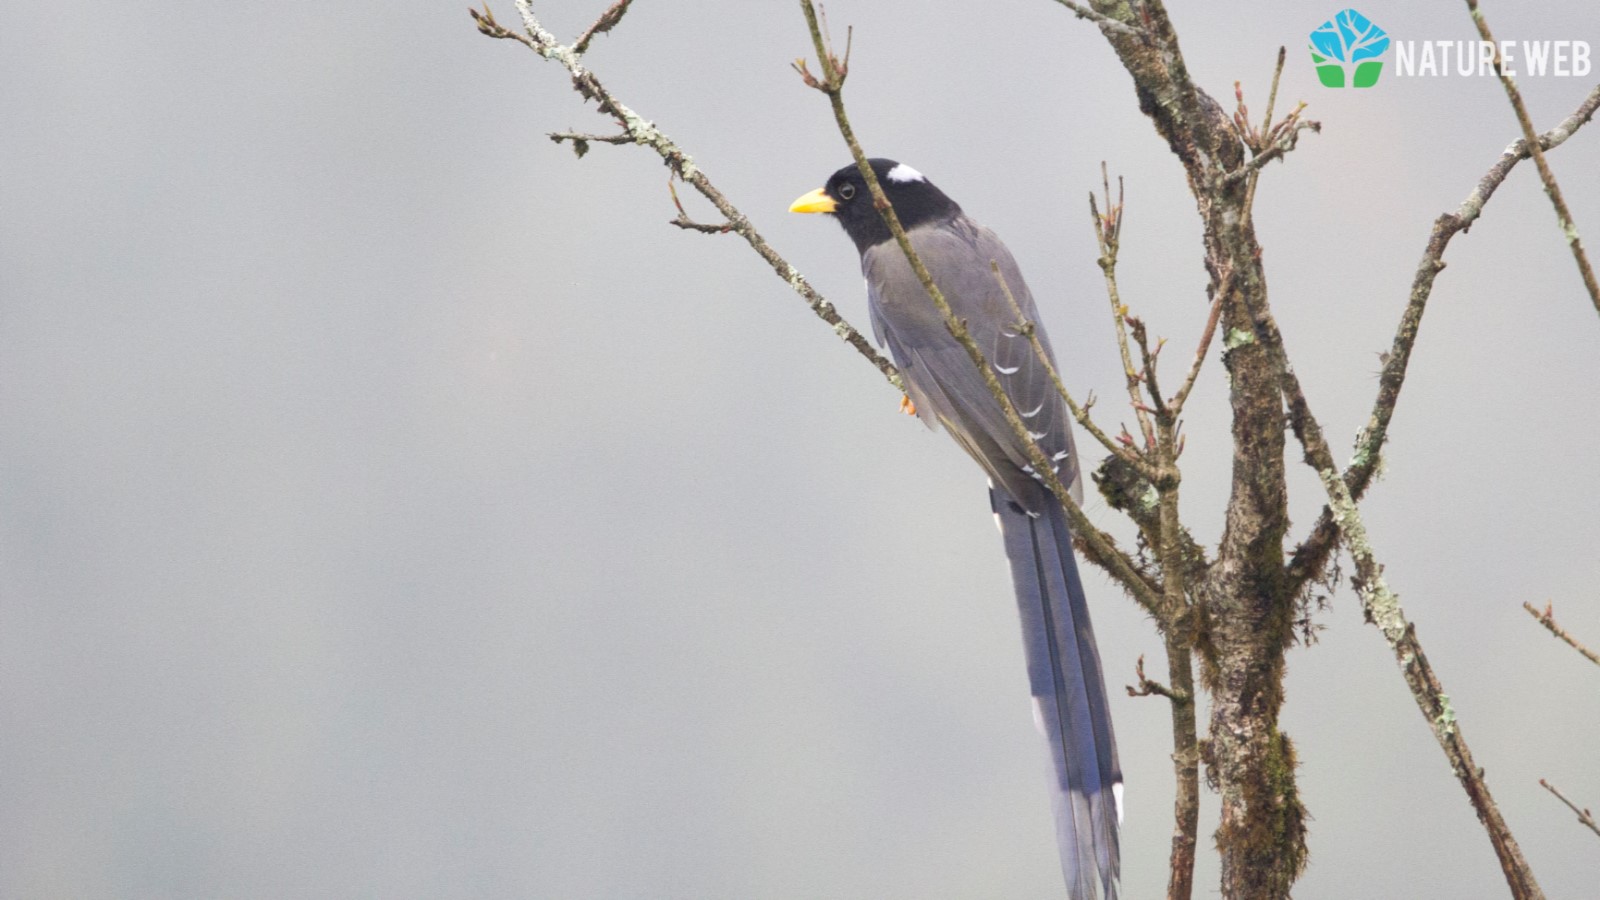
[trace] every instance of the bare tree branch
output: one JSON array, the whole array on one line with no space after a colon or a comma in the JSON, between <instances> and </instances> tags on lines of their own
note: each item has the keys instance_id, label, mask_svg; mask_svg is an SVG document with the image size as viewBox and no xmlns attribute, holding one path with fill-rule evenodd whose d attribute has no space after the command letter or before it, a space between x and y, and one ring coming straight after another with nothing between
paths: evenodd
<instances>
[{"instance_id":1,"label":"bare tree branch","mask_svg":"<svg viewBox=\"0 0 1600 900\"><path fill-rule=\"evenodd\" d=\"M1557 215L1558 223L1574 257L1584 285L1598 313L1600 310L1600 286L1580 239L1578 229L1539 144L1533 124L1513 79L1505 71L1499 47L1476 0L1465 0L1482 39L1494 47L1493 66L1505 89L1519 123L1546 192Z\"/></svg>"},{"instance_id":2,"label":"bare tree branch","mask_svg":"<svg viewBox=\"0 0 1600 900\"><path fill-rule=\"evenodd\" d=\"M1522 607L1552 634L1572 647L1591 662L1600 665L1600 655L1585 646L1574 638L1556 623L1553 617L1553 611L1552 604L1547 604L1542 613L1529 603L1524 602Z\"/></svg>"},{"instance_id":3,"label":"bare tree branch","mask_svg":"<svg viewBox=\"0 0 1600 900\"><path fill-rule=\"evenodd\" d=\"M617 0L572 44L572 53L580 55L586 52L592 39L598 34L609 32L613 28L619 23L631 4L632 0Z\"/></svg>"},{"instance_id":4,"label":"bare tree branch","mask_svg":"<svg viewBox=\"0 0 1600 900\"><path fill-rule=\"evenodd\" d=\"M708 234L726 234L733 230L731 223L725 223L721 225L716 225L697 222L682 214L668 221L668 223L685 230Z\"/></svg>"},{"instance_id":5,"label":"bare tree branch","mask_svg":"<svg viewBox=\"0 0 1600 900\"><path fill-rule=\"evenodd\" d=\"M588 153L590 143L627 144L636 142L631 134L625 133L614 135L596 135L568 131L570 132L553 132L548 135L552 142L559 144L570 141L576 156L580 159Z\"/></svg>"},{"instance_id":6,"label":"bare tree branch","mask_svg":"<svg viewBox=\"0 0 1600 900\"><path fill-rule=\"evenodd\" d=\"M1003 275L996 261L990 260L991 270L1018 321L1018 332L1028 339L1037 359L1050 378L1059 396L1064 400L1075 420L1111 453L1147 477L1154 479L1154 469L1135 451L1116 441L1104 433L1088 414L1088 410L1078 404L1066 389L1055 366L1050 360L1038 336L1035 323L1024 318L1022 311Z\"/></svg>"},{"instance_id":7,"label":"bare tree branch","mask_svg":"<svg viewBox=\"0 0 1600 900\"><path fill-rule=\"evenodd\" d=\"M682 229L711 234L724 234L732 230L732 223L726 222L720 225L702 224L691 219L683 206L673 183L673 178L669 176L668 183L669 192L673 203L678 212L678 216L668 222Z\"/></svg>"},{"instance_id":8,"label":"bare tree branch","mask_svg":"<svg viewBox=\"0 0 1600 900\"><path fill-rule=\"evenodd\" d=\"M1238 181L1259 170L1272 161L1281 158L1296 146L1300 132L1307 130L1320 133L1321 123L1313 120L1296 120L1264 151L1253 157L1241 168L1228 173L1224 178L1227 182Z\"/></svg>"},{"instance_id":9,"label":"bare tree branch","mask_svg":"<svg viewBox=\"0 0 1600 900\"><path fill-rule=\"evenodd\" d=\"M1249 122L1241 86L1237 81L1234 87L1238 106L1234 119L1235 129L1254 155L1245 165L1226 174L1223 178L1225 185L1253 176L1272 160L1281 158L1296 147L1300 132L1307 130L1320 133L1321 125L1318 121L1300 119L1307 104L1301 102L1280 123L1272 124L1271 117L1286 56L1285 49L1280 47L1269 97L1266 119L1260 129L1253 128ZM1253 205L1253 179L1248 198Z\"/></svg>"},{"instance_id":10,"label":"bare tree branch","mask_svg":"<svg viewBox=\"0 0 1600 900\"><path fill-rule=\"evenodd\" d=\"M1544 895L1491 794L1482 771L1476 764L1445 693L1400 605L1399 597L1387 585L1348 485L1340 474L1299 383L1270 310L1263 304L1252 306L1258 339L1271 350L1278 366L1283 393L1289 403L1291 423L1306 452L1306 461L1319 473L1337 524L1357 571L1354 581L1367 619L1378 626L1390 646L1415 699L1487 831L1513 896L1521 900L1542 900Z\"/></svg>"},{"instance_id":11,"label":"bare tree branch","mask_svg":"<svg viewBox=\"0 0 1600 900\"><path fill-rule=\"evenodd\" d=\"M1225 271L1220 287L1216 290L1206 324L1191 366L1177 394L1166 404L1174 417L1179 416L1195 384L1208 353L1219 319L1220 312L1231 282L1231 273Z\"/></svg>"},{"instance_id":12,"label":"bare tree branch","mask_svg":"<svg viewBox=\"0 0 1600 900\"><path fill-rule=\"evenodd\" d=\"M1215 559L1188 593L1204 600L1192 611L1201 678L1211 695L1209 772L1218 790L1222 816L1214 839L1222 857L1222 895L1241 900L1287 897L1305 862L1306 813L1294 780L1294 746L1281 727L1283 653L1292 632L1291 598L1282 592L1282 546L1288 524L1282 399L1268 354L1256 342L1232 339L1252 333L1246 298L1265 300L1266 284L1261 252L1245 204L1250 177L1228 182L1226 175L1246 164L1246 149L1222 106L1194 84L1162 0L1090 0L1094 10L1145 32L1140 38L1102 30L1131 78L1138 103L1184 168L1200 219L1211 297L1222 296L1219 326L1229 338L1221 361L1229 374L1234 466L1223 535ZM1187 835L1195 829L1195 768L1180 768L1168 898L1188 898L1194 887ZM1185 728L1174 708L1175 765L1198 760L1198 743L1176 747ZM1160 495L1160 516L1170 521L1177 498ZM1169 657L1169 665L1180 670L1187 658L1181 645ZM1170 547L1180 539L1162 526L1158 540Z\"/></svg>"},{"instance_id":13,"label":"bare tree branch","mask_svg":"<svg viewBox=\"0 0 1600 900\"><path fill-rule=\"evenodd\" d=\"M1169 900L1186 900L1191 896L1198 834L1200 743L1192 657L1196 639L1197 604L1190 601L1191 593L1204 582L1206 573L1204 553L1193 546L1193 539L1179 521L1179 484L1176 458L1181 449L1172 420L1164 418L1158 424L1158 456L1164 477L1157 482L1158 521L1156 550L1162 566L1165 616L1161 623L1168 662L1173 750L1171 758L1174 772L1174 826L1169 857Z\"/></svg>"},{"instance_id":14,"label":"bare tree branch","mask_svg":"<svg viewBox=\"0 0 1600 900\"><path fill-rule=\"evenodd\" d=\"M892 385L904 392L901 376L893 363L876 350L867 338L843 318L833 305L812 287L799 271L772 248L744 215L722 194L687 154L652 123L637 114L606 89L594 73L583 66L575 49L561 45L540 23L531 9L531 0L515 0L526 30L523 35L501 27L488 9L469 11L480 32L491 37L518 41L546 59L558 62L568 71L575 89L586 99L596 101L600 112L613 116L632 142L655 151L675 175L706 197L727 220L726 230L742 237L834 332L877 368ZM628 7L620 0L607 11L590 31L596 33L609 29ZM610 15L610 24L600 28ZM710 226L721 231L725 226Z\"/></svg>"},{"instance_id":15,"label":"bare tree branch","mask_svg":"<svg viewBox=\"0 0 1600 900\"><path fill-rule=\"evenodd\" d=\"M1106 32L1135 36L1141 34L1142 30L1082 6L1070 0L1055 0L1060 4L1073 12L1077 18L1088 20L1093 22Z\"/></svg>"},{"instance_id":16,"label":"bare tree branch","mask_svg":"<svg viewBox=\"0 0 1600 900\"><path fill-rule=\"evenodd\" d=\"M1260 154L1261 148L1271 142L1272 118L1276 103L1281 77L1286 61L1286 47L1280 45L1277 56L1265 115L1259 128L1251 128L1241 84L1235 83L1238 106L1235 117L1236 128L1252 152ZM1246 215L1252 215L1256 188L1259 178L1259 168L1254 174L1249 175L1245 203ZM1300 104L1296 112L1303 108L1305 104Z\"/></svg>"},{"instance_id":17,"label":"bare tree branch","mask_svg":"<svg viewBox=\"0 0 1600 900\"><path fill-rule=\"evenodd\" d=\"M1600 826L1588 808L1579 808L1566 797L1554 786L1544 779L1540 779L1540 785L1556 797L1577 815L1579 822L1600 836Z\"/></svg>"},{"instance_id":18,"label":"bare tree branch","mask_svg":"<svg viewBox=\"0 0 1600 900\"><path fill-rule=\"evenodd\" d=\"M1127 334L1128 309L1121 299L1116 277L1116 268L1123 209L1123 184L1120 178L1117 202L1113 204L1109 195L1109 181L1105 165L1102 161L1102 177L1105 194L1106 212L1101 214L1094 193L1089 196L1090 213L1099 251L1097 262L1103 273L1118 346L1121 355L1126 389L1144 440L1144 448L1148 453L1155 445L1154 427L1140 394L1140 386L1144 375L1134 367Z\"/></svg>"},{"instance_id":19,"label":"bare tree branch","mask_svg":"<svg viewBox=\"0 0 1600 900\"><path fill-rule=\"evenodd\" d=\"M1141 653L1136 665L1136 674L1139 686L1126 686L1126 691L1130 697L1138 697L1156 695L1162 696L1175 703L1188 703L1192 701L1192 697L1187 693L1168 687L1150 679L1146 676L1144 668L1144 657Z\"/></svg>"},{"instance_id":20,"label":"bare tree branch","mask_svg":"<svg viewBox=\"0 0 1600 900\"><path fill-rule=\"evenodd\" d=\"M1455 235L1468 230L1517 163L1529 157L1529 141L1519 140L1510 144L1455 211L1441 214L1435 222L1412 283L1408 305L1403 312L1379 379L1379 387L1368 421L1356 438L1355 451L1342 476L1354 500L1361 499L1379 468L1381 451L1408 369L1409 361L1437 275L1446 267L1442 256ZM1319 577L1327 565L1339 533L1331 507L1325 506L1309 535L1295 550L1287 572L1291 591L1298 593L1309 580ZM1537 144L1546 151L1561 145L1600 110L1600 86L1595 87L1570 117L1538 137Z\"/></svg>"}]
</instances>

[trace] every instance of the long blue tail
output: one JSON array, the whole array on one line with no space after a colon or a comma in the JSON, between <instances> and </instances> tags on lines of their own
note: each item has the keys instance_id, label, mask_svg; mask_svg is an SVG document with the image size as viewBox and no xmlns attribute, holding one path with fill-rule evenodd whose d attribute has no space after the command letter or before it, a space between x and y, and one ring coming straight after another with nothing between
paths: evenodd
<instances>
[{"instance_id":1,"label":"long blue tail","mask_svg":"<svg viewBox=\"0 0 1600 900\"><path fill-rule=\"evenodd\" d=\"M1030 681L1038 723L1050 746L1054 772L1053 799L1061 864L1071 900L1114 900L1120 895L1120 856L1119 835L1122 783L1100 661L1065 516L1058 503L1046 491L1037 516L1028 513L1002 491L991 489L991 502L1004 539L1016 589Z\"/></svg>"}]
</instances>

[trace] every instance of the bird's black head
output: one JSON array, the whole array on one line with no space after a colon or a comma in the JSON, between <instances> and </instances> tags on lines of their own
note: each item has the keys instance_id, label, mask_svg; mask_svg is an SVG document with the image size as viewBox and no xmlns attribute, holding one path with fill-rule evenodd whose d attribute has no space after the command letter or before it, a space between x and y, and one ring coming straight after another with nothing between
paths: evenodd
<instances>
[{"instance_id":1,"label":"bird's black head","mask_svg":"<svg viewBox=\"0 0 1600 900\"><path fill-rule=\"evenodd\" d=\"M824 187L797 200L791 207L792 212L827 213L835 216L861 252L879 243L893 239L891 233L873 204L871 194L858 168L853 163L833 173ZM920 225L942 222L961 214L961 208L919 172L909 166L887 159L875 158L868 160L876 177L904 227L908 231Z\"/></svg>"}]
</instances>

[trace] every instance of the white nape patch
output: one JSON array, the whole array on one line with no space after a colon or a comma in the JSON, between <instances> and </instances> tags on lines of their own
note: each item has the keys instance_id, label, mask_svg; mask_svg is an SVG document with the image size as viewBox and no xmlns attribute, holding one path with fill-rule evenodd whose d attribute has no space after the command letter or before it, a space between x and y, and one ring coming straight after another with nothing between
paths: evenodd
<instances>
[{"instance_id":1,"label":"white nape patch","mask_svg":"<svg viewBox=\"0 0 1600 900\"><path fill-rule=\"evenodd\" d=\"M1045 735L1045 723L1043 711L1040 701L1038 697L1032 697L1032 714L1034 723L1041 735Z\"/></svg>"},{"instance_id":2,"label":"white nape patch","mask_svg":"<svg viewBox=\"0 0 1600 900\"><path fill-rule=\"evenodd\" d=\"M903 163L899 163L885 174L888 180L901 183L908 182L924 181L928 180L917 170Z\"/></svg>"},{"instance_id":3,"label":"white nape patch","mask_svg":"<svg viewBox=\"0 0 1600 900\"><path fill-rule=\"evenodd\" d=\"M1123 803L1124 787L1123 783L1119 781L1112 784L1112 790L1117 812L1118 825L1122 825L1124 818L1124 807Z\"/></svg>"}]
</instances>

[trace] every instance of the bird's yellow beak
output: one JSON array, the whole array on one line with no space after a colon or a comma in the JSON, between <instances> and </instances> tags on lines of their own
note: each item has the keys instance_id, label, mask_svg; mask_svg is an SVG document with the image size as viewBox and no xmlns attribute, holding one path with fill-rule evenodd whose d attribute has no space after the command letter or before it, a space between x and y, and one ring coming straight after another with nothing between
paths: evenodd
<instances>
[{"instance_id":1,"label":"bird's yellow beak","mask_svg":"<svg viewBox=\"0 0 1600 900\"><path fill-rule=\"evenodd\" d=\"M837 205L834 199L819 188L799 198L790 206L789 211L795 213L830 213L835 212Z\"/></svg>"}]
</instances>

